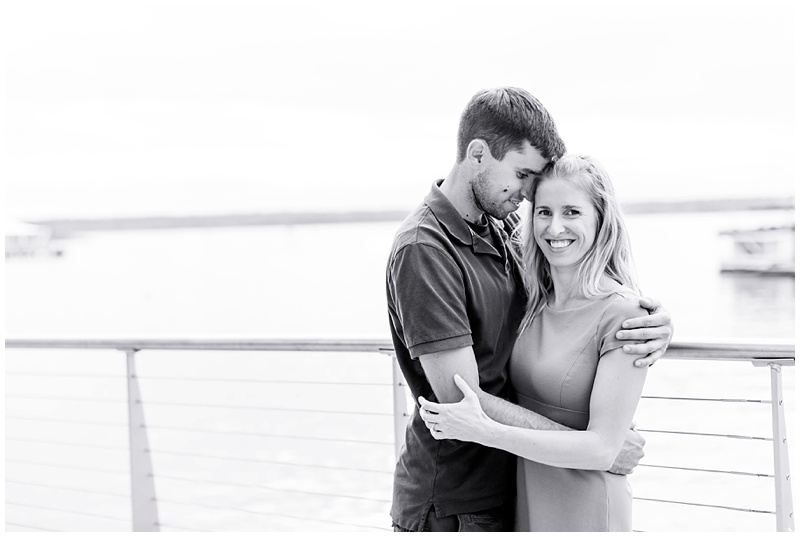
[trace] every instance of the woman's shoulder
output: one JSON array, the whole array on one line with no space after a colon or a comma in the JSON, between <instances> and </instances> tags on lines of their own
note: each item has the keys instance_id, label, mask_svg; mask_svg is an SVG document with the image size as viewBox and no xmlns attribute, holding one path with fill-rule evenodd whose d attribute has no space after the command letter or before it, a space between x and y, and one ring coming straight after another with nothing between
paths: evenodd
<instances>
[{"instance_id":1,"label":"woman's shoulder","mask_svg":"<svg viewBox=\"0 0 800 537\"><path fill-rule=\"evenodd\" d=\"M611 317L616 318L623 315L627 319L648 314L648 311L640 305L640 296L635 290L619 285L612 289L606 296L601 299L604 304L604 317Z\"/></svg>"}]
</instances>

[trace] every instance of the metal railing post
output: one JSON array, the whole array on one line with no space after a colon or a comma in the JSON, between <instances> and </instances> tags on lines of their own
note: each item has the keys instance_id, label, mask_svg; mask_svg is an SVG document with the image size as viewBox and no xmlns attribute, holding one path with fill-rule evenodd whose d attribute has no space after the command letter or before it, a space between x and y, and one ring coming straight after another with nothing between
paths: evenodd
<instances>
[{"instance_id":1,"label":"metal railing post","mask_svg":"<svg viewBox=\"0 0 800 537\"><path fill-rule=\"evenodd\" d=\"M406 386L404 377L397 362L395 353L388 354L392 362L393 372L393 388L394 428L395 450L396 460L399 460L401 451L404 444L405 434L408 418L408 414L406 398Z\"/></svg>"},{"instance_id":2,"label":"metal railing post","mask_svg":"<svg viewBox=\"0 0 800 537\"><path fill-rule=\"evenodd\" d=\"M772 363L770 367L771 371L771 380L773 437L776 515L777 531L794 531L793 518L793 507L790 477L789 456L782 387L782 374L780 365Z\"/></svg>"},{"instance_id":3,"label":"metal railing post","mask_svg":"<svg viewBox=\"0 0 800 537\"><path fill-rule=\"evenodd\" d=\"M152 465L141 397L135 366L135 359L136 349L126 349L129 423L129 437L131 492L133 527L133 531L160 531Z\"/></svg>"}]
</instances>

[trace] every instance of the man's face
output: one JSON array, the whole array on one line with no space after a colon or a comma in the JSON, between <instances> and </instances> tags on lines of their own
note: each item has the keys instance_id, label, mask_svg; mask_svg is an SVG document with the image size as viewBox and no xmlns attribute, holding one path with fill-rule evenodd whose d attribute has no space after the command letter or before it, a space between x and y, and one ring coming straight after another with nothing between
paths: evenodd
<instances>
[{"instance_id":1,"label":"man's face","mask_svg":"<svg viewBox=\"0 0 800 537\"><path fill-rule=\"evenodd\" d=\"M516 211L523 199L529 199L534 178L541 173L548 162L537 149L528 143L524 143L522 149L509 151L501 160L497 160L487 153L484 158L488 159L486 168L473 179L472 190L476 205L479 210L499 219L505 219L509 213Z\"/></svg>"}]
</instances>

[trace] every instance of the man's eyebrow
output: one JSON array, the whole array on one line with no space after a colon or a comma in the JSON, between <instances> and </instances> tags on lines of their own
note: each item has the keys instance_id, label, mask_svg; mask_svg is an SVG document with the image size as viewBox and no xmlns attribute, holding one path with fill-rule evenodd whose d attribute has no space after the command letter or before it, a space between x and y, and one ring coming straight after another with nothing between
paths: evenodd
<instances>
[{"instance_id":1,"label":"man's eyebrow","mask_svg":"<svg viewBox=\"0 0 800 537\"><path fill-rule=\"evenodd\" d=\"M537 175L541 175L543 172L544 171L539 171L533 170L529 168L522 168L519 170L527 174Z\"/></svg>"}]
</instances>

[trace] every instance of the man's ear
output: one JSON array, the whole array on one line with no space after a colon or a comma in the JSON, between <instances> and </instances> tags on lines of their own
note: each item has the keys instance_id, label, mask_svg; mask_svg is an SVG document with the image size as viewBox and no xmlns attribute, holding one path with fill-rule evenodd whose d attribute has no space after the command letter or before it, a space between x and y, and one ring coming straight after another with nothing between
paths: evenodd
<instances>
[{"instance_id":1,"label":"man's ear","mask_svg":"<svg viewBox=\"0 0 800 537\"><path fill-rule=\"evenodd\" d=\"M472 166L481 167L486 164L486 159L491 155L487 144L484 140L478 139L473 139L468 145L466 153L466 156Z\"/></svg>"}]
</instances>

